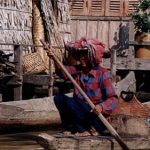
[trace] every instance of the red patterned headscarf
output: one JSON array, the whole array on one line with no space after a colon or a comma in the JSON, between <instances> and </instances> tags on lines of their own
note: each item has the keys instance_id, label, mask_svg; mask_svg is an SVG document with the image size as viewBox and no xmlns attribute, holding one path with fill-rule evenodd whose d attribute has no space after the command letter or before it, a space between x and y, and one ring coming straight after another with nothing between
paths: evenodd
<instances>
[{"instance_id":1,"label":"red patterned headscarf","mask_svg":"<svg viewBox=\"0 0 150 150\"><path fill-rule=\"evenodd\" d=\"M105 47L103 43L99 42L97 39L93 39L81 38L81 39L74 42L70 42L66 44L66 49L69 50L78 50L78 51L82 50L86 48L88 51L88 55L91 62L95 64L98 64L102 62L102 59Z\"/></svg>"}]
</instances>

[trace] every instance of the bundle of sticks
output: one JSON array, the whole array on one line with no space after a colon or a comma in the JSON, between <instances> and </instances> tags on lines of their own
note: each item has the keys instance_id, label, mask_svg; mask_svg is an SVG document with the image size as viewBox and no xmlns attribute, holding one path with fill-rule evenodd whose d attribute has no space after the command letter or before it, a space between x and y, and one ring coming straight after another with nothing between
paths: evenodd
<instances>
[{"instance_id":1,"label":"bundle of sticks","mask_svg":"<svg viewBox=\"0 0 150 150\"><path fill-rule=\"evenodd\" d=\"M14 62L10 62L9 59L9 57L13 55L14 54L6 54L2 51L0 51L0 79L2 79L9 76L14 76L16 73L15 65Z\"/></svg>"}]
</instances>

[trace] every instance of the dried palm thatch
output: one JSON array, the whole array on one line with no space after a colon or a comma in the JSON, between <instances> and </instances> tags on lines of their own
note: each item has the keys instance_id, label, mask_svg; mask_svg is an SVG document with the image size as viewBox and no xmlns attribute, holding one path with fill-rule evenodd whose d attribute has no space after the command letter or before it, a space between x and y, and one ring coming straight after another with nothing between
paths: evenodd
<instances>
[{"instance_id":1,"label":"dried palm thatch","mask_svg":"<svg viewBox=\"0 0 150 150\"><path fill-rule=\"evenodd\" d=\"M44 33L44 28L42 19L39 8L38 7L34 0L33 1L33 40L35 45L41 45L40 40L40 39L45 40ZM46 53L43 49L43 47L36 47L35 51L37 51L41 56L46 67L46 70L45 71L49 69L49 59Z\"/></svg>"},{"instance_id":2,"label":"dried palm thatch","mask_svg":"<svg viewBox=\"0 0 150 150\"><path fill-rule=\"evenodd\" d=\"M46 32L46 37L47 41L51 43L51 45L56 46L63 47L64 45L64 43L61 35L59 31L59 24L54 12L54 9L52 5L52 2L47 0L41 0L40 3L42 13L42 17L43 19ZM61 61L62 59L62 55L63 51L58 49L55 50L56 52L59 55L57 55L60 59ZM56 51L60 51L61 52L58 52Z\"/></svg>"},{"instance_id":3,"label":"dried palm thatch","mask_svg":"<svg viewBox=\"0 0 150 150\"><path fill-rule=\"evenodd\" d=\"M59 40L56 45L56 43L55 43L60 37L61 36L54 37L58 31L58 23L55 16L54 10L49 7L52 5L45 6L43 7L49 9L49 12L50 12L48 16L49 19L51 20L52 24L45 25L44 23L45 21L42 15L44 13L41 13L42 9L42 5L41 5L39 4L43 2L38 2L33 0L33 36L34 44L37 45L41 45L40 40L45 40L45 36L46 34L47 35L47 29L45 34L44 34L45 29L43 28L50 28L49 32L50 31L48 34L48 37L46 37L51 44L51 45L58 46L59 46L59 44L63 42ZM44 71L48 72L49 68L49 57L48 59L46 52L42 49L44 48L40 47L35 50L40 54L44 61L46 68L46 70ZM62 60L62 54L60 50L59 49L55 49L55 50L56 57L57 55L59 59ZM55 67L53 62L52 61L51 68L51 72L55 72ZM51 1L48 2L51 4ZM40 5L40 7L38 6ZM55 29L57 30L54 30Z\"/></svg>"}]
</instances>

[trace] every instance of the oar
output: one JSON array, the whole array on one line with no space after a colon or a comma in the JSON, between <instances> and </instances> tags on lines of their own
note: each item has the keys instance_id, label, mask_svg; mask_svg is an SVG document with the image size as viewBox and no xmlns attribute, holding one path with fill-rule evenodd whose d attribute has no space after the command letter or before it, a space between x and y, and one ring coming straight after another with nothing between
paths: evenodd
<instances>
[{"instance_id":1,"label":"oar","mask_svg":"<svg viewBox=\"0 0 150 150\"><path fill-rule=\"evenodd\" d=\"M71 81L78 90L80 93L88 103L93 110L95 107L95 106L85 93L81 88L76 82L74 79L67 70L64 66L55 55L55 53L52 58L63 71ZM129 150L128 146L125 144L119 135L116 131L106 119L100 112L98 116L99 118L107 128L110 132L112 135L116 140L122 148L124 150ZM44 47L47 47L46 43L45 42L41 40L41 44L42 43ZM47 48L48 50L49 52L50 50L51 49Z\"/></svg>"}]
</instances>

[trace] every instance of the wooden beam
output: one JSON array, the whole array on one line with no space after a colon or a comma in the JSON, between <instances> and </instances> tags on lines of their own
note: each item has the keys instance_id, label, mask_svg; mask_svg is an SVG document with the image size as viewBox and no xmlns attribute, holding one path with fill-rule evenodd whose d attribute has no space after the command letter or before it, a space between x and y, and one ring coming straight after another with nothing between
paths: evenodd
<instances>
[{"instance_id":1,"label":"wooden beam","mask_svg":"<svg viewBox=\"0 0 150 150\"><path fill-rule=\"evenodd\" d=\"M15 45L14 48L14 61L17 62L16 68L17 74L18 77L21 82L23 80L22 75L23 75L22 70L22 46L20 45ZM22 100L22 84L19 85L14 88L14 98L15 102L17 100Z\"/></svg>"},{"instance_id":2,"label":"wooden beam","mask_svg":"<svg viewBox=\"0 0 150 150\"><path fill-rule=\"evenodd\" d=\"M24 75L23 78L24 83L28 83L38 85L49 85L49 79L50 79L49 75L33 75L29 74L31 75Z\"/></svg>"},{"instance_id":3,"label":"wooden beam","mask_svg":"<svg viewBox=\"0 0 150 150\"><path fill-rule=\"evenodd\" d=\"M150 42L146 42L138 41L129 41L129 45L134 46L136 45L141 46L139 45L143 46L141 45L146 46L150 46Z\"/></svg>"},{"instance_id":4,"label":"wooden beam","mask_svg":"<svg viewBox=\"0 0 150 150\"><path fill-rule=\"evenodd\" d=\"M85 20L92 21L128 21L132 19L129 17L116 17L118 16L114 17L116 16L110 17L108 17L104 16L106 17L102 16L71 16L71 20L83 20L87 21Z\"/></svg>"},{"instance_id":5,"label":"wooden beam","mask_svg":"<svg viewBox=\"0 0 150 150\"><path fill-rule=\"evenodd\" d=\"M0 102L2 102L2 94L0 92Z\"/></svg>"},{"instance_id":6,"label":"wooden beam","mask_svg":"<svg viewBox=\"0 0 150 150\"><path fill-rule=\"evenodd\" d=\"M121 58L117 58L116 65L116 69L119 70L137 70L146 71L150 71L150 59L145 59L135 58L134 61L130 62L129 62L128 58L124 57L126 58L123 57ZM110 59L104 59L103 61L103 65L109 68L110 68ZM130 64L131 63L133 64Z\"/></svg>"}]
</instances>

